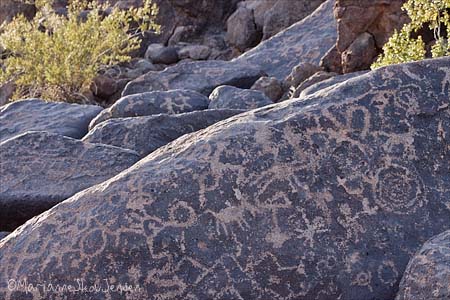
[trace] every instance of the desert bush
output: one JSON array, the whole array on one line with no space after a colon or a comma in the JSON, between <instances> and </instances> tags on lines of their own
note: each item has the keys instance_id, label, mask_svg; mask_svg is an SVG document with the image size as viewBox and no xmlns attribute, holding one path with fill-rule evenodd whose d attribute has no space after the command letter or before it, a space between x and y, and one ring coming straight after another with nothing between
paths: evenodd
<instances>
[{"instance_id":1,"label":"desert bush","mask_svg":"<svg viewBox=\"0 0 450 300\"><path fill-rule=\"evenodd\" d=\"M372 68L377 68L382 66L419 60L423 59L427 56L427 51L425 43L422 38L417 32L427 26L433 32L434 38L430 53L432 57L438 57L450 55L450 45L448 41L450 30L450 0L409 0L404 4L403 8L411 19L410 23L404 25L400 31L396 31L383 48L383 53L372 66Z\"/></svg>"},{"instance_id":2,"label":"desert bush","mask_svg":"<svg viewBox=\"0 0 450 300\"><path fill-rule=\"evenodd\" d=\"M142 32L149 30L159 31L159 26L154 22L158 9L150 0L145 0L143 7L126 10L120 10L107 4L100 4L95 1L81 0L72 0L68 6L67 15L58 15L51 7L49 1L39 0L37 4L39 11L35 18L30 21L22 16L16 17L12 22L2 25L0 36L0 48L3 48L4 55L0 62L0 83L13 81L17 87L13 99L32 97L41 97L49 100L73 102L87 102L85 94L95 76L104 68L131 60L130 53L140 47L141 37Z\"/></svg>"}]
</instances>

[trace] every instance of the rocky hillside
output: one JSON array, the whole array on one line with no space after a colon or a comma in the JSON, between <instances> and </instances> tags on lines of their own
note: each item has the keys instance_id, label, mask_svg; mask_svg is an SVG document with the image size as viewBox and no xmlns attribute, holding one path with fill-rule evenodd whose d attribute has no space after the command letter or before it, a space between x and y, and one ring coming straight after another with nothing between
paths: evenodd
<instances>
[{"instance_id":1,"label":"rocky hillside","mask_svg":"<svg viewBox=\"0 0 450 300\"><path fill-rule=\"evenodd\" d=\"M140 58L96 77L95 99L107 107L25 99L0 106L0 300L43 299L192 299L413 300L450 300L450 58L431 59L368 71L390 33L407 21L400 9L402 1L271 1L181 1L160 1L163 31L161 36L148 36ZM140 2L120 1L114 4L126 8ZM24 11L30 9L7 1L1 3ZM17 12L2 10L1 17L6 20ZM8 102L8 94L3 86L3 99ZM55 3L64 11L65 2Z\"/></svg>"}]
</instances>

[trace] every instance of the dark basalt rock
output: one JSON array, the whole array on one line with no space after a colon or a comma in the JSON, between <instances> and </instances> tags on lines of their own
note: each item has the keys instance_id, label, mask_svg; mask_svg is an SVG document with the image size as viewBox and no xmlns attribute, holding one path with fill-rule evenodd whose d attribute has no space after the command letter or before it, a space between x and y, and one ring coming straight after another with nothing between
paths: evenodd
<instances>
[{"instance_id":1,"label":"dark basalt rock","mask_svg":"<svg viewBox=\"0 0 450 300\"><path fill-rule=\"evenodd\" d=\"M83 105L54 102L48 102L38 99L30 99L26 100L18 101L6 105L0 108L0 142L28 131L45 131L55 133L74 138L81 138L87 133L89 123L102 109L101 107L92 105Z\"/></svg>"},{"instance_id":2,"label":"dark basalt rock","mask_svg":"<svg viewBox=\"0 0 450 300\"><path fill-rule=\"evenodd\" d=\"M316 84L321 82L332 78L338 75L338 74L330 72L323 71L319 71L311 76L300 84L300 85L295 88L292 94L291 98L298 98L303 90L304 90Z\"/></svg>"},{"instance_id":3,"label":"dark basalt rock","mask_svg":"<svg viewBox=\"0 0 450 300\"><path fill-rule=\"evenodd\" d=\"M298 0L294 1L290 0L278 0L264 15L264 25L263 27L264 39L267 39L271 37L282 30L299 21L311 14L324 0ZM259 1L262 2L269 0Z\"/></svg>"},{"instance_id":4,"label":"dark basalt rock","mask_svg":"<svg viewBox=\"0 0 450 300\"><path fill-rule=\"evenodd\" d=\"M323 91L327 89L332 88L337 84L342 83L350 79L366 74L369 71L362 71L358 72L350 73L347 74L335 76L325 80L319 82L308 87L301 91L300 96L300 98L302 98L320 91Z\"/></svg>"},{"instance_id":5,"label":"dark basalt rock","mask_svg":"<svg viewBox=\"0 0 450 300\"><path fill-rule=\"evenodd\" d=\"M243 112L245 110L216 109L208 109L208 110L192 112L174 115L163 114L145 117L121 118L108 120L100 124L94 128L84 137L83 141L93 143L99 143L111 145L134 150L143 157L183 135L200 130L220 121Z\"/></svg>"},{"instance_id":6,"label":"dark basalt rock","mask_svg":"<svg viewBox=\"0 0 450 300\"><path fill-rule=\"evenodd\" d=\"M72 283L75 277L92 284L103 280L142 287L126 296L115 291L81 295L83 299L271 299L369 299L394 300L401 276L410 258L427 239L450 228L450 75L450 57L384 68L350 80L317 97L287 101L235 116L199 132L185 136L157 150L126 171L102 184L80 193L23 226L15 235L0 243L0 298L10 300L15 298L7 289L7 279L24 279L33 284L45 282ZM28 297L35 299L80 299L80 295L38 291Z\"/></svg>"},{"instance_id":7,"label":"dark basalt rock","mask_svg":"<svg viewBox=\"0 0 450 300\"><path fill-rule=\"evenodd\" d=\"M39 214L80 191L110 178L132 165L139 160L138 154L133 151L110 146L85 143L71 138L48 132L28 132L0 143L0 167L1 173L0 196L0 230L12 230L34 216Z\"/></svg>"},{"instance_id":8,"label":"dark basalt rock","mask_svg":"<svg viewBox=\"0 0 450 300\"><path fill-rule=\"evenodd\" d=\"M179 57L177 51L175 47L168 47L163 46L159 47L156 47L156 49L148 49L145 55L145 57L149 59L155 64L165 64L167 65L176 63L179 61ZM159 43L155 45L159 46Z\"/></svg>"},{"instance_id":9,"label":"dark basalt rock","mask_svg":"<svg viewBox=\"0 0 450 300\"><path fill-rule=\"evenodd\" d=\"M254 90L246 89L241 89L230 86L220 86L213 91L209 97L210 102L208 107L211 109L236 109L249 110L269 105L274 103L262 92Z\"/></svg>"},{"instance_id":10,"label":"dark basalt rock","mask_svg":"<svg viewBox=\"0 0 450 300\"><path fill-rule=\"evenodd\" d=\"M333 13L334 0L328 0L319 7L314 13L274 36L268 40L261 43L256 47L240 56L233 61L237 63L247 63L260 66L270 76L275 77L279 80L284 80L289 74L293 68L301 62L308 62L317 65L319 65L321 59L335 43L337 35L337 31L336 24Z\"/></svg>"},{"instance_id":11,"label":"dark basalt rock","mask_svg":"<svg viewBox=\"0 0 450 300\"><path fill-rule=\"evenodd\" d=\"M36 9L35 5L27 3L21 1L11 0L2 0L0 3L0 25L4 23L4 22L8 22L12 21L15 16L19 15L23 15L28 19L32 19L36 13Z\"/></svg>"},{"instance_id":12,"label":"dark basalt rock","mask_svg":"<svg viewBox=\"0 0 450 300\"><path fill-rule=\"evenodd\" d=\"M123 96L154 91L164 91L178 89L193 90L208 96L215 87L222 85L230 85L242 88L250 88L256 80L265 75L256 64L235 63L224 61L196 61L192 62L183 62L159 72L150 72L128 83L122 94Z\"/></svg>"},{"instance_id":13,"label":"dark basalt rock","mask_svg":"<svg viewBox=\"0 0 450 300\"><path fill-rule=\"evenodd\" d=\"M450 299L450 230L434 237L425 243L423 247L418 252L409 263L406 269L401 282L399 292L396 300L441 300Z\"/></svg>"},{"instance_id":14,"label":"dark basalt rock","mask_svg":"<svg viewBox=\"0 0 450 300\"><path fill-rule=\"evenodd\" d=\"M4 238L10 234L10 232L0 232L0 240Z\"/></svg>"},{"instance_id":15,"label":"dark basalt rock","mask_svg":"<svg viewBox=\"0 0 450 300\"><path fill-rule=\"evenodd\" d=\"M115 118L121 118L143 116L147 116L159 114L178 114L193 111L208 109L209 100L206 96L190 90L172 90L170 91L159 92L161 91L129 95L121 98L113 105L109 108L102 111L91 123L89 126L90 130L96 125L108 119Z\"/></svg>"}]
</instances>

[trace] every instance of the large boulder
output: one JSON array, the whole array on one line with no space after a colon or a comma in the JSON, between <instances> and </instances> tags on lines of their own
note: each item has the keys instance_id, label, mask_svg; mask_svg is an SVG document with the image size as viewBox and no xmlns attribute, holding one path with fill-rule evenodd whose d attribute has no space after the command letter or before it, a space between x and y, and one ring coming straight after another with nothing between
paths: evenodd
<instances>
[{"instance_id":1,"label":"large boulder","mask_svg":"<svg viewBox=\"0 0 450 300\"><path fill-rule=\"evenodd\" d=\"M128 83L122 94L123 96L140 93L155 91L164 91L176 89L183 89L196 91L207 96L211 93L214 88L221 85L230 85L242 88L250 88L256 80L265 75L259 66L241 62L235 63L224 61L197 61L193 62L183 62L159 72L150 72Z\"/></svg>"},{"instance_id":2,"label":"large boulder","mask_svg":"<svg viewBox=\"0 0 450 300\"><path fill-rule=\"evenodd\" d=\"M149 45L144 56L145 58L150 60L152 63L157 64L165 64L167 65L176 63L180 60L179 59L178 53L175 47L165 47L164 45L160 44L153 44Z\"/></svg>"},{"instance_id":3,"label":"large boulder","mask_svg":"<svg viewBox=\"0 0 450 300\"><path fill-rule=\"evenodd\" d=\"M251 47L256 45L260 38L260 34L257 29L256 25L254 21L253 11L245 7L240 7L231 15L227 22L227 31L226 38L229 44L236 48L242 52Z\"/></svg>"},{"instance_id":4,"label":"large boulder","mask_svg":"<svg viewBox=\"0 0 450 300\"><path fill-rule=\"evenodd\" d=\"M261 43L256 47L237 58L233 61L240 64L247 63L260 66L267 74L280 80L284 80L289 74L293 68L301 62L307 62L318 65L321 59L335 43L337 35L336 28L336 24L333 13L334 0L328 0L319 7L314 13L274 36L272 38Z\"/></svg>"},{"instance_id":5,"label":"large boulder","mask_svg":"<svg viewBox=\"0 0 450 300\"><path fill-rule=\"evenodd\" d=\"M8 279L26 279L29 284L48 282L68 284L81 277L85 283L119 284L138 287L127 295L111 290L82 295L84 299L347 299L394 299L401 276L410 258L427 239L450 228L450 105L450 57L384 68L350 80L317 97L288 101L238 115L193 134L187 135L157 150L131 168L102 184L77 194L24 226L0 243L0 297L7 300L18 299L22 294L7 290ZM41 289L27 296L31 299L81 299L77 294L45 291Z\"/></svg>"},{"instance_id":6,"label":"large boulder","mask_svg":"<svg viewBox=\"0 0 450 300\"><path fill-rule=\"evenodd\" d=\"M137 152L143 157L183 135L200 130L220 121L242 112L242 110L214 109L173 115L167 114L162 114L145 117L121 118L108 120L95 127L84 137L83 141L91 143L100 143L131 149Z\"/></svg>"},{"instance_id":7,"label":"large boulder","mask_svg":"<svg viewBox=\"0 0 450 300\"><path fill-rule=\"evenodd\" d=\"M170 91L160 91L129 95L121 98L113 105L107 109L104 110L90 123L89 128L91 129L98 124L106 120L113 118L120 118L144 116L149 116L159 114L178 114L192 111L203 110L208 108L209 101L208 97L196 92L189 90L172 90Z\"/></svg>"},{"instance_id":8,"label":"large boulder","mask_svg":"<svg viewBox=\"0 0 450 300\"><path fill-rule=\"evenodd\" d=\"M37 215L84 189L107 180L135 163L139 158L138 154L132 151L110 146L85 143L78 140L52 133L44 132L28 132L0 143L0 168L1 172L0 197L0 231L11 231L32 217Z\"/></svg>"},{"instance_id":9,"label":"large boulder","mask_svg":"<svg viewBox=\"0 0 450 300\"><path fill-rule=\"evenodd\" d=\"M229 86L220 86L213 91L209 97L210 102L208 108L213 109L236 109L249 110L265 106L273 103L263 92L255 90L245 89L240 89L235 87Z\"/></svg>"},{"instance_id":10,"label":"large boulder","mask_svg":"<svg viewBox=\"0 0 450 300\"><path fill-rule=\"evenodd\" d=\"M102 107L91 105L83 105L54 102L48 102L38 99L31 99L13 102L0 108L0 142L25 132L30 131L45 131L55 133L74 138L81 138L87 133L89 123L96 115L102 111Z\"/></svg>"},{"instance_id":11,"label":"large boulder","mask_svg":"<svg viewBox=\"0 0 450 300\"><path fill-rule=\"evenodd\" d=\"M450 230L432 238L424 244L422 248L416 254L409 263L403 276L398 294L396 300L441 300L450 299Z\"/></svg>"}]
</instances>

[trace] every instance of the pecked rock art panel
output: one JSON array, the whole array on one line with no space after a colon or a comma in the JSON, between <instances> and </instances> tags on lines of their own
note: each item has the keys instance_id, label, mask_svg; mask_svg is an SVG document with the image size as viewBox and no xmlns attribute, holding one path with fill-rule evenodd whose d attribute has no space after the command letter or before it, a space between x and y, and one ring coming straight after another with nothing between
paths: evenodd
<instances>
[{"instance_id":1,"label":"pecked rock art panel","mask_svg":"<svg viewBox=\"0 0 450 300\"><path fill-rule=\"evenodd\" d=\"M279 103L233 117L162 147L116 177L80 193L29 222L0 242L0 297L8 300L20 298L21 291L10 291L5 284L9 278L26 279L31 283L50 282L64 284L81 277L87 283L108 281L142 287L125 294L112 291L93 294L63 294L35 291L29 299L172 299L394 299L407 262L427 239L450 228L450 108L450 58L444 58L380 69L349 80L316 96Z\"/></svg>"}]
</instances>

